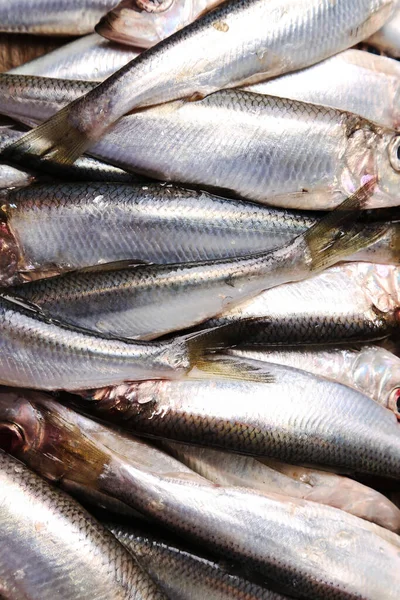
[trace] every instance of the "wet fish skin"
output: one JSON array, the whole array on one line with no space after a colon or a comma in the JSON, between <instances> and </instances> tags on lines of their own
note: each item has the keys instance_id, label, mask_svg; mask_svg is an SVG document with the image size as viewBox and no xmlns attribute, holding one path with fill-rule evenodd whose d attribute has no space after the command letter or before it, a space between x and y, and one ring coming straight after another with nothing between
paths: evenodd
<instances>
[{"instance_id":1,"label":"wet fish skin","mask_svg":"<svg viewBox=\"0 0 400 600\"><path fill-rule=\"evenodd\" d=\"M398 335L400 320L400 271L398 267L387 265L376 265L365 263L356 263L337 266L327 270L323 273L300 283L288 284L275 289L269 290L225 313L204 323L201 327L213 327L235 322L238 324L238 341L258 345L281 344L303 344L364 341L370 341Z\"/></svg>"},{"instance_id":2,"label":"wet fish skin","mask_svg":"<svg viewBox=\"0 0 400 600\"><path fill-rule=\"evenodd\" d=\"M318 104L357 114L382 126L398 130L400 126L400 111L399 106L400 88L399 84L400 68L397 62L385 57L354 49L350 49L308 68L244 88L252 92Z\"/></svg>"},{"instance_id":3,"label":"wet fish skin","mask_svg":"<svg viewBox=\"0 0 400 600\"><path fill-rule=\"evenodd\" d=\"M0 537L1 541L0 560L0 590L3 598L13 600L24 598L45 600L56 597L65 600L76 600L90 598L104 600L111 598L137 600L161 600L164 596L146 574L107 530L93 519L82 507L65 494L55 489L16 460L0 451L0 498Z\"/></svg>"},{"instance_id":4,"label":"wet fish skin","mask_svg":"<svg viewBox=\"0 0 400 600\"><path fill-rule=\"evenodd\" d=\"M202 14L220 4L222 0L165 0L159 3L157 10L146 10L146 2L141 2L143 9L136 0L123 0L102 18L95 28L97 33L110 40L141 48L149 48L185 26L192 22Z\"/></svg>"},{"instance_id":5,"label":"wet fish skin","mask_svg":"<svg viewBox=\"0 0 400 600\"><path fill-rule=\"evenodd\" d=\"M394 14L385 24L382 28L366 40L366 43L380 51L396 59L400 58L400 44L399 40L400 30L400 3L396 0L396 5Z\"/></svg>"},{"instance_id":6,"label":"wet fish skin","mask_svg":"<svg viewBox=\"0 0 400 600\"><path fill-rule=\"evenodd\" d=\"M140 54L137 50L110 43L95 33L92 33L67 44L40 57L25 63L10 70L9 73L39 76L72 80L103 80Z\"/></svg>"},{"instance_id":7,"label":"wet fish skin","mask_svg":"<svg viewBox=\"0 0 400 600\"><path fill-rule=\"evenodd\" d=\"M391 15L394 5L392 0L337 0L333 5L330 0L306 2L288 0L283 6L280 0L266 3L262 0L237 0L223 4L136 58L74 104L62 110L51 120L28 134L9 149L9 154L20 159L25 155L44 156L50 152L52 162L72 162L104 134L111 125L126 113L141 107L155 105L180 98L201 97L221 89L255 82L307 66L345 49L379 28Z\"/></svg>"},{"instance_id":8,"label":"wet fish skin","mask_svg":"<svg viewBox=\"0 0 400 600\"><path fill-rule=\"evenodd\" d=\"M0 8L0 30L5 32L38 34L43 35L80 35L91 32L97 21L102 16L115 5L115 0L80 0L78 4L72 0L61 2L57 0L13 0L12 4L4 2Z\"/></svg>"},{"instance_id":9,"label":"wet fish skin","mask_svg":"<svg viewBox=\"0 0 400 600\"><path fill-rule=\"evenodd\" d=\"M334 507L398 533L400 529L400 510L382 494L354 480L334 473L290 465L269 459L257 459L250 456L235 454L211 448L200 447L163 440L161 447L200 475L219 485L244 487L264 493L276 493L290 497L301 498Z\"/></svg>"},{"instance_id":10,"label":"wet fish skin","mask_svg":"<svg viewBox=\"0 0 400 600\"><path fill-rule=\"evenodd\" d=\"M186 443L205 445L256 456L268 456L285 462L340 467L349 471L372 473L394 478L399 478L400 462L400 441L397 419L392 413L357 391L342 385L290 367L230 357L220 358L208 368L213 372L223 372L225 378L217 378L169 382L139 382L117 388L110 388L84 393L87 409L104 420L109 420L136 434L156 436ZM258 381L240 381L238 377L249 377ZM325 409L328 403L331 409L328 415ZM191 377L199 376L194 370Z\"/></svg>"},{"instance_id":11,"label":"wet fish skin","mask_svg":"<svg viewBox=\"0 0 400 600\"><path fill-rule=\"evenodd\" d=\"M205 559L187 551L183 546L178 546L162 538L156 537L142 529L131 525L128 527L106 523L112 532L144 566L158 584L165 592L170 600L203 600L208 597L218 600L233 600L237 599L250 600L285 600L286 596L272 592L240 577L226 572L218 563Z\"/></svg>"}]
</instances>

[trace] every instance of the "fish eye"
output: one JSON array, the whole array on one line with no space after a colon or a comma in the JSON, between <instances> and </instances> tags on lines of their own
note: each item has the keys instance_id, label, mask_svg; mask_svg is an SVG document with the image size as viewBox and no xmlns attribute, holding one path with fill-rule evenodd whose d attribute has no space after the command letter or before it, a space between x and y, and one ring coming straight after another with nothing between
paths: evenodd
<instances>
[{"instance_id":1,"label":"fish eye","mask_svg":"<svg viewBox=\"0 0 400 600\"><path fill-rule=\"evenodd\" d=\"M391 141L388 148L389 156L390 163L394 170L400 172L400 136L395 136Z\"/></svg>"},{"instance_id":2,"label":"fish eye","mask_svg":"<svg viewBox=\"0 0 400 600\"><path fill-rule=\"evenodd\" d=\"M389 397L389 399L388 408L392 410L400 421L400 387L398 387L393 389Z\"/></svg>"},{"instance_id":3,"label":"fish eye","mask_svg":"<svg viewBox=\"0 0 400 600\"><path fill-rule=\"evenodd\" d=\"M22 449L25 443L25 441L23 433L19 426L13 423L5 422L0 424L0 448L9 454L13 454L17 451Z\"/></svg>"},{"instance_id":4,"label":"fish eye","mask_svg":"<svg viewBox=\"0 0 400 600\"><path fill-rule=\"evenodd\" d=\"M175 0L136 0L136 3L139 9L149 13L159 13L163 12L167 10L171 7Z\"/></svg>"}]
</instances>

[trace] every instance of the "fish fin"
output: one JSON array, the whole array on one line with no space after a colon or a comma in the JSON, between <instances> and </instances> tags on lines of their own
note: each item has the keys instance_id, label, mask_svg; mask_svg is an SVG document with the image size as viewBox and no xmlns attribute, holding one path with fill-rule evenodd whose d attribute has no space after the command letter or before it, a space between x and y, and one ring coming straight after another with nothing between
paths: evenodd
<instances>
[{"instance_id":1,"label":"fish fin","mask_svg":"<svg viewBox=\"0 0 400 600\"><path fill-rule=\"evenodd\" d=\"M29 163L30 158L36 159L39 157L53 163L64 164L72 164L90 145L91 141L84 133L73 127L69 121L69 117L71 110L76 101L69 104L44 123L33 129L11 144L2 150L0 156L5 159L10 159L20 164ZM33 163L37 166L37 162Z\"/></svg>"},{"instance_id":2,"label":"fish fin","mask_svg":"<svg viewBox=\"0 0 400 600\"><path fill-rule=\"evenodd\" d=\"M151 265L152 263L145 261L140 261L136 259L126 259L122 260L106 263L99 264L72 271L78 273L96 273L112 271L117 271L127 269L134 268L145 265Z\"/></svg>"},{"instance_id":3,"label":"fish fin","mask_svg":"<svg viewBox=\"0 0 400 600\"><path fill-rule=\"evenodd\" d=\"M231 357L220 355L215 355L203 360L196 364L196 369L191 371L189 377L195 379L211 376L224 379L247 381L262 383L274 383L275 379L274 375L267 371L261 368L243 361L238 357Z\"/></svg>"},{"instance_id":4,"label":"fish fin","mask_svg":"<svg viewBox=\"0 0 400 600\"><path fill-rule=\"evenodd\" d=\"M369 181L361 187L334 210L305 232L302 236L308 247L310 271L318 271L332 265L377 241L387 230L386 224L372 228L361 227L359 221L362 217L362 210L373 193L377 178L371 177Z\"/></svg>"}]
</instances>

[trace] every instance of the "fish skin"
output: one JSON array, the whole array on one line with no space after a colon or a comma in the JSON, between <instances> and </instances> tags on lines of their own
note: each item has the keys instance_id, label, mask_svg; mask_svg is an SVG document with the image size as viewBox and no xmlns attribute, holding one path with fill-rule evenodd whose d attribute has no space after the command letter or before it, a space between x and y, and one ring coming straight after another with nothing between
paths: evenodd
<instances>
[{"instance_id":1,"label":"fish skin","mask_svg":"<svg viewBox=\"0 0 400 600\"><path fill-rule=\"evenodd\" d=\"M167 539L156 537L143 529L139 529L136 524L128 526L106 523L112 532L123 545L137 558L167 595L170 600L203 600L208 597L217 600L284 600L288 598L259 586L239 576L230 574L217 562L211 561L187 551L184 547L171 542Z\"/></svg>"},{"instance_id":2,"label":"fish skin","mask_svg":"<svg viewBox=\"0 0 400 600\"><path fill-rule=\"evenodd\" d=\"M324 471L289 465L268 459L258 460L250 456L235 454L211 448L198 447L163 440L161 447L200 475L219 485L230 485L244 487L267 493L275 493L293 497L306 499L337 508L398 533L400 529L400 510L381 493L347 477Z\"/></svg>"},{"instance_id":3,"label":"fish skin","mask_svg":"<svg viewBox=\"0 0 400 600\"><path fill-rule=\"evenodd\" d=\"M386 338L393 334L398 336L400 321L400 271L398 267L387 265L376 265L365 263L353 263L334 267L321 274L300 283L287 284L273 290L269 290L225 313L204 323L201 327L214 327L238 322L238 341L258 345L281 344L288 345L293 344L336 343L369 341Z\"/></svg>"},{"instance_id":4,"label":"fish skin","mask_svg":"<svg viewBox=\"0 0 400 600\"><path fill-rule=\"evenodd\" d=\"M91 32L97 21L102 16L115 5L116 0L81 0L77 3L73 0L62 1L56 0L13 0L13 3L3 3L0 7L0 31L14 33L24 33L46 35L81 35Z\"/></svg>"},{"instance_id":5,"label":"fish skin","mask_svg":"<svg viewBox=\"0 0 400 600\"><path fill-rule=\"evenodd\" d=\"M285 346L278 348L263 348L239 347L226 351L231 355L284 365L307 371L338 382L353 388L368 396L386 408L393 411L396 416L400 419L400 412L396 402L400 396L400 359L390 352L377 346L368 345L359 347L349 346L316 345L314 346Z\"/></svg>"},{"instance_id":6,"label":"fish skin","mask_svg":"<svg viewBox=\"0 0 400 600\"><path fill-rule=\"evenodd\" d=\"M157 10L146 10L146 2L140 2L145 7L140 11L137 0L123 0L102 18L95 28L97 33L112 41L141 48L149 48L196 19L222 2L222 0L165 0L159 3ZM154 4L148 3L153 9Z\"/></svg>"},{"instance_id":7,"label":"fish skin","mask_svg":"<svg viewBox=\"0 0 400 600\"><path fill-rule=\"evenodd\" d=\"M110 388L84 393L85 405L91 413L137 434L155 436L182 442L210 446L255 456L268 456L285 462L340 467L351 472L362 472L397 478L400 472L400 445L399 426L393 414L366 396L348 387L293 368L235 357L218 357L207 370L218 375L206 380L193 370L191 379L172 382L139 382L116 388ZM255 381L241 380L240 377L255 379ZM329 402L330 411L324 410Z\"/></svg>"},{"instance_id":8,"label":"fish skin","mask_svg":"<svg viewBox=\"0 0 400 600\"><path fill-rule=\"evenodd\" d=\"M366 175L379 175L377 190L366 207L397 206L400 169L396 148L400 143L400 136L394 131L383 128L350 113L301 102L235 90L220 91L198 102L175 102L129 115L120 120L104 138L90 149L91 154L126 169L167 181L177 181L225 191L250 200L288 208L324 210L332 208L358 187ZM0 109L6 114L21 119L26 123L39 122L63 104L63 89L67 100L81 98L82 89L90 89L94 85L82 82L58 82L20 76L2 75L0 79ZM174 146L174 160L171 162L171 142ZM13 152L11 145L4 153ZM56 96L57 102L48 102ZM287 142L281 145L282 136Z\"/></svg>"},{"instance_id":9,"label":"fish skin","mask_svg":"<svg viewBox=\"0 0 400 600\"><path fill-rule=\"evenodd\" d=\"M392 17L387 21L383 27L366 40L366 44L371 46L387 55L396 59L400 59L400 44L399 40L400 32L400 3L396 0L396 4L395 11Z\"/></svg>"},{"instance_id":10,"label":"fish skin","mask_svg":"<svg viewBox=\"0 0 400 600\"><path fill-rule=\"evenodd\" d=\"M1 325L0 344L0 381L7 385L49 390L72 390L90 388L103 385L119 384L132 379L182 376L193 367L198 357L198 340L202 344L202 336L195 338L191 335L169 341L153 343L131 342L98 336L83 330L77 330L47 319L35 311L26 308L3 297L0 301L0 321Z\"/></svg>"},{"instance_id":11,"label":"fish skin","mask_svg":"<svg viewBox=\"0 0 400 600\"><path fill-rule=\"evenodd\" d=\"M353 45L377 29L391 16L394 6L393 0L328 0L286 1L284 5L278 0L266 3L262 0L234 0L223 4L143 53L75 103L56 114L53 119L28 134L9 149L9 156L26 159L26 154L36 156L51 155L51 160L57 162L74 162L88 147L101 138L110 126L126 113L136 109L182 98L202 97L223 88L252 83L311 65Z\"/></svg>"},{"instance_id":12,"label":"fish skin","mask_svg":"<svg viewBox=\"0 0 400 600\"><path fill-rule=\"evenodd\" d=\"M9 73L39 76L72 80L103 80L138 56L139 52L133 49L110 43L95 33L92 33L62 46L42 56L27 62L10 70Z\"/></svg>"},{"instance_id":13,"label":"fish skin","mask_svg":"<svg viewBox=\"0 0 400 600\"><path fill-rule=\"evenodd\" d=\"M0 593L5 600L49 600L56 597L62 600L83 600L89 597L95 600L123 599L136 600L160 600L165 597L129 554L102 525L97 522L78 504L68 496L51 486L12 457L0 451L0 524Z\"/></svg>"},{"instance_id":14,"label":"fish skin","mask_svg":"<svg viewBox=\"0 0 400 600\"><path fill-rule=\"evenodd\" d=\"M309 68L246 87L247 91L318 104L357 114L382 126L398 130L400 126L400 110L399 106L400 94L400 64L386 57L380 56L351 48Z\"/></svg>"}]
</instances>

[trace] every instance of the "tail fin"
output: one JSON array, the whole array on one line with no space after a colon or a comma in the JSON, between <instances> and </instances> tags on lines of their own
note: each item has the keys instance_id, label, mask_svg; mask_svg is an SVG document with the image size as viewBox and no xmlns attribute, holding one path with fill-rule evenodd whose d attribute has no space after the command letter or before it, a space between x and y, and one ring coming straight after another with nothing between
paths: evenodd
<instances>
[{"instance_id":1,"label":"tail fin","mask_svg":"<svg viewBox=\"0 0 400 600\"><path fill-rule=\"evenodd\" d=\"M362 215L361 209L365 208L367 202L373 193L376 182L376 178L371 178L368 182L342 203L337 209L330 213L307 231L302 236L309 250L309 266L311 272L318 271L333 265L351 255L377 241L387 231L387 224L383 223L372 228L359 225Z\"/></svg>"},{"instance_id":2,"label":"tail fin","mask_svg":"<svg viewBox=\"0 0 400 600\"><path fill-rule=\"evenodd\" d=\"M38 166L38 157L50 162L61 164L71 164L89 147L92 142L85 133L73 127L69 120L69 116L79 98L57 113L47 121L41 125L33 129L11 144L2 150L1 155L2 159L11 161L18 164Z\"/></svg>"}]
</instances>

